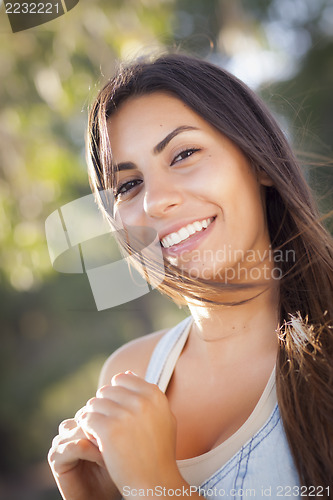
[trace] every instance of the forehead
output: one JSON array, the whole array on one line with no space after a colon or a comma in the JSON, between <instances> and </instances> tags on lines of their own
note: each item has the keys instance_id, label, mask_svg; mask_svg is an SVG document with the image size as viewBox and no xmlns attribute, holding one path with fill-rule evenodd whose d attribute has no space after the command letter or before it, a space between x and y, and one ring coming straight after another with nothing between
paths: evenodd
<instances>
[{"instance_id":1,"label":"forehead","mask_svg":"<svg viewBox=\"0 0 333 500\"><path fill-rule=\"evenodd\" d=\"M128 150L133 142L156 144L175 128L186 125L197 127L201 129L209 126L207 122L198 115L181 100L168 94L160 92L137 97L132 97L123 102L117 110L108 120L108 132L113 152Z\"/></svg>"}]
</instances>

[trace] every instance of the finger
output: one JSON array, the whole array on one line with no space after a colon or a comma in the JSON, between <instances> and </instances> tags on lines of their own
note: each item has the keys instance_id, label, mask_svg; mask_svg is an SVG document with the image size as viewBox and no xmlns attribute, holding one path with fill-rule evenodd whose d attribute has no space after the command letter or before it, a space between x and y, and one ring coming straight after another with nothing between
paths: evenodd
<instances>
[{"instance_id":1,"label":"finger","mask_svg":"<svg viewBox=\"0 0 333 500\"><path fill-rule=\"evenodd\" d=\"M148 383L147 381L140 377L134 374L134 373L129 371L125 372L121 372L112 377L111 386L119 386L124 387L137 392L142 392L149 393L158 387L154 384Z\"/></svg>"},{"instance_id":2,"label":"finger","mask_svg":"<svg viewBox=\"0 0 333 500\"><path fill-rule=\"evenodd\" d=\"M134 391L125 387L119 386L104 386L97 391L97 397L92 399L87 406L88 409L93 408L94 411L113 417L124 415L123 411L128 412L134 412L136 413L142 411L147 408L147 404L150 404L153 399L151 396L141 391ZM112 405L106 402L110 401L114 404Z\"/></svg>"},{"instance_id":3,"label":"finger","mask_svg":"<svg viewBox=\"0 0 333 500\"><path fill-rule=\"evenodd\" d=\"M62 434L72 430L76 428L77 426L75 419L66 419L60 423L58 430L59 434Z\"/></svg>"},{"instance_id":4,"label":"finger","mask_svg":"<svg viewBox=\"0 0 333 500\"><path fill-rule=\"evenodd\" d=\"M95 436L88 432L86 428L82 426L82 416L89 411L86 405L76 412L74 419L78 428L80 429L83 434L85 438L92 442L98 449L99 445L97 440ZM90 400L86 403L88 404Z\"/></svg>"},{"instance_id":5,"label":"finger","mask_svg":"<svg viewBox=\"0 0 333 500\"><path fill-rule=\"evenodd\" d=\"M80 416L80 415L86 411L86 406L84 406L78 410L75 415L74 418L75 421L78 422L78 420Z\"/></svg>"},{"instance_id":6,"label":"finger","mask_svg":"<svg viewBox=\"0 0 333 500\"><path fill-rule=\"evenodd\" d=\"M108 427L108 419L111 417L104 414L93 411L90 412L87 408L87 411L80 416L79 422L80 426L85 434L89 436L89 440L95 440L100 450L102 448L102 440L106 435Z\"/></svg>"},{"instance_id":7,"label":"finger","mask_svg":"<svg viewBox=\"0 0 333 500\"><path fill-rule=\"evenodd\" d=\"M120 373L114 376L111 382L113 387L122 387L134 392L138 394L148 401L154 405L160 405L163 399L166 399L165 395L159 388L156 384L148 383L147 381L131 372L127 371L127 372ZM138 402L140 403L140 399Z\"/></svg>"},{"instance_id":8,"label":"finger","mask_svg":"<svg viewBox=\"0 0 333 500\"><path fill-rule=\"evenodd\" d=\"M83 439L71 440L52 446L48 455L48 460L51 467L56 473L61 474L75 468L82 460L96 463L103 468L105 465L102 456L97 447L93 445L90 441L85 438Z\"/></svg>"},{"instance_id":9,"label":"finger","mask_svg":"<svg viewBox=\"0 0 333 500\"><path fill-rule=\"evenodd\" d=\"M76 424L76 425L73 429L67 430L64 432L59 433L53 440L52 442L52 446L57 446L74 440L85 439L87 438L82 429L79 425ZM60 426L61 428L61 423Z\"/></svg>"},{"instance_id":10,"label":"finger","mask_svg":"<svg viewBox=\"0 0 333 500\"><path fill-rule=\"evenodd\" d=\"M81 425L82 418L85 418L86 414L95 412L109 417L114 416L116 411L119 410L119 403L112 398L112 391L109 391L111 396L110 398L98 398L100 397L91 398L87 403L86 407L86 411L81 413L78 421ZM119 391L115 391L118 395L118 400L127 400L123 397L119 397ZM130 391L126 391L127 393Z\"/></svg>"},{"instance_id":11,"label":"finger","mask_svg":"<svg viewBox=\"0 0 333 500\"><path fill-rule=\"evenodd\" d=\"M111 380L111 384L112 386L128 384L132 381L131 385L136 387L139 384L135 383L141 379L137 375L129 370L125 371L127 372L120 372L114 375Z\"/></svg>"},{"instance_id":12,"label":"finger","mask_svg":"<svg viewBox=\"0 0 333 500\"><path fill-rule=\"evenodd\" d=\"M121 404L126 397L135 396L137 392L122 386L116 386L106 385L97 390L96 396L97 398L106 399L110 399L116 403Z\"/></svg>"}]
</instances>

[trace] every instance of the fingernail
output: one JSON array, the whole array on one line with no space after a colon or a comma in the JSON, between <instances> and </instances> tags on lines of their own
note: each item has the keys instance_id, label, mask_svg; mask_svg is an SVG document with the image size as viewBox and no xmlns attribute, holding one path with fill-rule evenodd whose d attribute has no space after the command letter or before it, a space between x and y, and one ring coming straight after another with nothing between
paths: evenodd
<instances>
[{"instance_id":1,"label":"fingernail","mask_svg":"<svg viewBox=\"0 0 333 500\"><path fill-rule=\"evenodd\" d=\"M116 381L117 377L121 375L124 372L120 372L116 374L112 377L111 382L112 387L114 385L116 385Z\"/></svg>"}]
</instances>

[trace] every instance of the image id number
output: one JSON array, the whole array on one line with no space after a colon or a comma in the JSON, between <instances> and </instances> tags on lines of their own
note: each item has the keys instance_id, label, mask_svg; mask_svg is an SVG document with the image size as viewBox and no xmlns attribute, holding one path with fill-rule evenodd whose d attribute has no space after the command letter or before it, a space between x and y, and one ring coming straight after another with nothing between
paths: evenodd
<instances>
[{"instance_id":1,"label":"image id number","mask_svg":"<svg viewBox=\"0 0 333 500\"><path fill-rule=\"evenodd\" d=\"M5 2L6 13L9 14L59 14L59 4L57 3L54 4L50 3L44 3L40 2L38 3L26 2L22 3L14 2L16 3Z\"/></svg>"}]
</instances>

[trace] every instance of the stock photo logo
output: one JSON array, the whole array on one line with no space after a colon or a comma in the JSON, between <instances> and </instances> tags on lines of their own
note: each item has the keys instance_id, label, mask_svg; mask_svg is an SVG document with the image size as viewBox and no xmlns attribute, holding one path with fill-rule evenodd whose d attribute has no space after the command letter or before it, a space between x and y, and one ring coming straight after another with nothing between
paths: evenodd
<instances>
[{"instance_id":1,"label":"stock photo logo","mask_svg":"<svg viewBox=\"0 0 333 500\"><path fill-rule=\"evenodd\" d=\"M0 7L8 17L12 32L15 33L44 24L65 14L76 6L79 2L79 0L46 0L33 2L25 0L15 1L0 0Z\"/></svg>"},{"instance_id":2,"label":"stock photo logo","mask_svg":"<svg viewBox=\"0 0 333 500\"><path fill-rule=\"evenodd\" d=\"M128 302L147 294L164 280L164 263L162 251L156 231L141 227L113 229L103 216L95 203L94 196L90 194L67 204L52 213L46 220L45 224L46 238L51 262L54 269L63 273L86 273L88 278L96 306L99 311L117 306ZM140 239L140 247L135 252L135 260L132 255L120 253L117 239L125 238L132 248L137 247L136 242ZM143 262L151 260L152 255L160 273L158 279Z\"/></svg>"}]
</instances>

